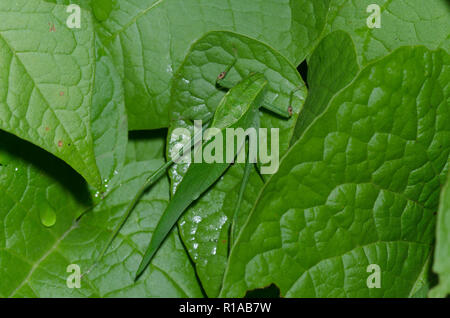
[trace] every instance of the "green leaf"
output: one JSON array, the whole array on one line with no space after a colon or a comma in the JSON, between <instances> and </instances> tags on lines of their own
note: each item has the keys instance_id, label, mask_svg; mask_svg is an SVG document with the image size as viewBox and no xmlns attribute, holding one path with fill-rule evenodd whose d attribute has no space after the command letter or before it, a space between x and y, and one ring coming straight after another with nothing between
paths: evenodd
<instances>
[{"instance_id":1,"label":"green leaf","mask_svg":"<svg viewBox=\"0 0 450 318\"><path fill-rule=\"evenodd\" d=\"M93 3L92 4L93 12L98 21L103 21L107 20L113 9L117 5L117 1L115 0L96 0L91 2Z\"/></svg>"},{"instance_id":2,"label":"green leaf","mask_svg":"<svg viewBox=\"0 0 450 318\"><path fill-rule=\"evenodd\" d=\"M0 227L5 230L0 231L0 275L1 279L0 290L0 297L14 296L16 290L20 284L26 280L34 265L39 263L40 259L50 251L59 237L63 236L66 230L71 226L74 219L90 206L90 196L86 185L81 177L61 161L39 148L14 136L0 131L0 190L2 194L0 198ZM56 223L51 227L46 227L41 223L40 213L51 210L56 214ZM23 290L28 289L30 296L36 296L28 284L23 283Z\"/></svg>"},{"instance_id":3,"label":"green leaf","mask_svg":"<svg viewBox=\"0 0 450 318\"><path fill-rule=\"evenodd\" d=\"M84 23L82 28L74 32L65 25L68 14L65 6L55 5L39 0L32 3L23 0L12 2L1 2L0 7L0 64L4 66L0 71L0 128L43 148L65 161L83 176L92 186L99 187L101 183L100 176L95 160L93 143L90 125L90 110L93 92L95 68L94 33L92 18L89 12L83 10Z\"/></svg>"},{"instance_id":4,"label":"green leaf","mask_svg":"<svg viewBox=\"0 0 450 318\"><path fill-rule=\"evenodd\" d=\"M111 232L120 221L129 202L143 181L162 163L162 159L129 163L110 182L111 194L76 223L76 219L89 205L89 194L81 178L61 162L41 150L1 133L0 158L0 189L7 194L0 197L0 226L5 229L0 235L0 275L2 279L0 286L0 296L5 297L181 297L202 297L194 271L182 244L174 230L146 273L138 283L134 284L134 275L143 249L169 199L168 182L164 178L145 195L100 263L93 267L94 261L110 238ZM69 264L79 264L82 273L81 288L68 288L66 281L71 273L66 271ZM40 211L49 207L56 213L56 224L49 228L42 225L39 219ZM23 153L16 153L18 144Z\"/></svg>"},{"instance_id":5,"label":"green leaf","mask_svg":"<svg viewBox=\"0 0 450 318\"><path fill-rule=\"evenodd\" d=\"M124 101L124 94L121 79L114 65L111 57L101 42L97 38L96 45L96 69L91 114L91 125L96 161L104 184L105 186L114 175L118 174L125 163L126 152L127 148L128 131L127 120Z\"/></svg>"},{"instance_id":6,"label":"green leaf","mask_svg":"<svg viewBox=\"0 0 450 318\"><path fill-rule=\"evenodd\" d=\"M447 182L441 193L437 224L436 237L437 235L433 267L433 271L439 275L439 285L434 288L430 293L430 297L445 297L450 294L450 250L449 252L450 238L450 178L447 178Z\"/></svg>"},{"instance_id":7,"label":"green leaf","mask_svg":"<svg viewBox=\"0 0 450 318\"><path fill-rule=\"evenodd\" d=\"M225 160L226 155L226 151L222 151L223 156L221 162L208 163L204 162L200 163L196 162L191 163L168 206L164 212L158 224L148 248L143 258L136 275L138 277L142 274L166 237L186 209L220 178L231 164ZM226 128L230 128L241 127L245 130L254 124L254 118L259 116L258 109L258 102L267 84L266 80L262 74L256 73L243 80L227 93L217 108L217 111L212 121L212 126L224 132ZM225 141L225 136L221 135L216 135L211 138L223 138ZM235 145L235 153L243 145ZM208 137L204 144L206 145L211 141ZM194 152L198 150L194 146ZM221 145L225 145L224 140ZM199 151L203 151L200 147Z\"/></svg>"},{"instance_id":8,"label":"green leaf","mask_svg":"<svg viewBox=\"0 0 450 318\"><path fill-rule=\"evenodd\" d=\"M117 8L113 9L108 19L101 23L102 27L100 31L110 43L110 47L124 80L126 102L129 119L130 129L152 129L169 126L170 82L174 72L180 66L192 43L207 32L214 30L223 30L234 31L257 39L270 45L286 56L289 61L296 64L303 60L310 51L324 29L329 0L231 0L227 1L217 0L178 0L174 1L162 0L122 0Z\"/></svg>"},{"instance_id":9,"label":"green leaf","mask_svg":"<svg viewBox=\"0 0 450 318\"><path fill-rule=\"evenodd\" d=\"M314 118L322 112L331 97L339 90L346 86L355 76L359 68L385 55L398 47L406 45L425 45L432 49L440 47L450 51L450 38L448 32L450 25L450 12L447 0L430 0L424 8L423 1L417 0L410 1L400 0L381 0L377 1L367 0L358 1L332 0L328 16L326 29L323 34L324 37L308 61L308 82L311 90L303 111L296 128L294 141L298 139ZM366 12L370 5L379 5L381 28L369 28L366 21L373 12Z\"/></svg>"},{"instance_id":10,"label":"green leaf","mask_svg":"<svg viewBox=\"0 0 450 318\"><path fill-rule=\"evenodd\" d=\"M336 93L351 82L359 70L355 49L351 37L346 33L339 30L328 35L321 41L308 61L308 78L309 90L307 98L295 128L295 136L292 140L292 142L296 141L317 116L318 116L324 111L330 100Z\"/></svg>"},{"instance_id":11,"label":"green leaf","mask_svg":"<svg viewBox=\"0 0 450 318\"><path fill-rule=\"evenodd\" d=\"M449 74L450 56L442 50L430 51L423 47L406 47L398 50L377 62L364 68L352 82L332 99L326 109L308 128L283 159L279 170L266 184L231 253L220 296L227 297L244 296L246 291L275 283L285 297L408 297L416 293L429 262L434 237L435 213L438 205L439 190L447 174L450 150ZM369 274L366 269L371 263L380 266L381 288L368 288L367 281Z\"/></svg>"},{"instance_id":12,"label":"green leaf","mask_svg":"<svg viewBox=\"0 0 450 318\"><path fill-rule=\"evenodd\" d=\"M450 27L450 13L448 0L428 0L425 5L422 0L362 0L358 1L332 0L327 22L327 32L339 30L347 32L355 43L359 64L364 66L371 61L384 56L398 47L409 45L424 45L431 49L442 48L450 52L450 39L448 31ZM381 12L381 28L368 28L367 19L371 16L372 12L367 12L368 6L374 4L379 5Z\"/></svg>"}]
</instances>

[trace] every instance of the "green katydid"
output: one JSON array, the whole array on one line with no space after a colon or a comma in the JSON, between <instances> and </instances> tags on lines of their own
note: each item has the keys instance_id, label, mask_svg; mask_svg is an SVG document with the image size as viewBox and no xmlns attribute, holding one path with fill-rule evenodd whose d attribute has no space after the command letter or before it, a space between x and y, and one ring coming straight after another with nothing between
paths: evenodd
<instances>
[{"instance_id":1,"label":"green katydid","mask_svg":"<svg viewBox=\"0 0 450 318\"><path fill-rule=\"evenodd\" d=\"M153 234L152 239L139 267L136 275L137 279L144 271L176 222L189 205L201 196L212 184L218 180L232 162L224 163L192 163L160 220ZM290 118L290 111L281 111L263 101L264 91L267 81L262 74L256 73L250 75L232 88L224 97L214 113L211 126L223 130L227 128L239 127L245 129L251 127L259 129L259 108L263 107L276 113L285 118ZM97 261L101 259L127 219L144 192L163 176L174 161L170 160L149 177L139 190L127 208L126 212L118 226L112 233L108 242L98 256ZM246 162L246 170L240 190L239 198L234 210L235 218L239 210L248 177L244 177L250 172L251 162ZM218 82L226 77L226 71L218 75ZM236 153L245 149L245 145L237 145ZM237 234L232 226L233 237ZM238 105L241 109L236 112ZM191 142L191 148L195 145ZM198 139L194 136L193 141Z\"/></svg>"},{"instance_id":2,"label":"green katydid","mask_svg":"<svg viewBox=\"0 0 450 318\"><path fill-rule=\"evenodd\" d=\"M175 194L169 203L154 232L149 246L142 260L136 275L138 278L148 265L161 244L186 208L210 187L227 169L231 163L224 160L220 163L192 163L189 167L180 184ZM257 105L267 83L263 75L255 73L251 75L242 81L227 93L217 108L213 118L211 126L218 129L223 130L227 128L239 127L246 129L253 126L254 118L258 116L258 108L253 105ZM240 107L238 112L229 110L233 107ZM237 150L243 147L241 145L236 145Z\"/></svg>"},{"instance_id":3,"label":"green katydid","mask_svg":"<svg viewBox=\"0 0 450 318\"><path fill-rule=\"evenodd\" d=\"M141 275L168 234L179 218L188 206L202 195L227 169L231 163L224 162L222 163L192 163L183 178L175 194L170 202L154 232L149 246L142 260L136 275L136 279ZM216 110L211 126L222 130L229 128L239 127L245 130L251 127L259 129L259 107L265 107L265 103L263 103L264 91L267 81L262 74L255 73L250 75L232 88L229 91L222 100ZM240 206L247 181L251 165L250 161L247 161L243 181L241 185L239 197L234 213L234 220L235 219ZM290 118L289 112L278 111L277 114ZM223 80L226 76L226 71L218 75L218 81ZM245 148L245 145L237 145L237 149ZM236 234L233 226L232 233L233 238ZM237 112L235 108L240 108Z\"/></svg>"}]
</instances>

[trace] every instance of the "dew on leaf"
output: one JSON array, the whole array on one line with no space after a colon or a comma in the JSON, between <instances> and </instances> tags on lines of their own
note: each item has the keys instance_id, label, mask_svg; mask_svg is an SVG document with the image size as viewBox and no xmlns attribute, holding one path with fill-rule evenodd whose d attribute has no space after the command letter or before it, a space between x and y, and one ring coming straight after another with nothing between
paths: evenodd
<instances>
[{"instance_id":1,"label":"dew on leaf","mask_svg":"<svg viewBox=\"0 0 450 318\"><path fill-rule=\"evenodd\" d=\"M54 210L50 207L40 208L40 220L43 226L44 225L46 227L52 227L56 222L56 214Z\"/></svg>"}]
</instances>

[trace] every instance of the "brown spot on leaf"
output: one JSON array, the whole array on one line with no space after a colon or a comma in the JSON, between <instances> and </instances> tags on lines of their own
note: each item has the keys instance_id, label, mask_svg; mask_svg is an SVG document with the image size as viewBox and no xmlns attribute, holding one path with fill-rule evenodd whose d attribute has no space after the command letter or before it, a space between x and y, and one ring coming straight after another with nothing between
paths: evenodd
<instances>
[{"instance_id":1,"label":"brown spot on leaf","mask_svg":"<svg viewBox=\"0 0 450 318\"><path fill-rule=\"evenodd\" d=\"M63 145L63 141L59 140L58 143L58 147L62 147Z\"/></svg>"},{"instance_id":2,"label":"brown spot on leaf","mask_svg":"<svg viewBox=\"0 0 450 318\"><path fill-rule=\"evenodd\" d=\"M291 117L293 113L293 109L292 106L289 106L288 108L288 112Z\"/></svg>"},{"instance_id":3,"label":"brown spot on leaf","mask_svg":"<svg viewBox=\"0 0 450 318\"><path fill-rule=\"evenodd\" d=\"M64 92L62 90L59 94L60 96L64 96Z\"/></svg>"},{"instance_id":4,"label":"brown spot on leaf","mask_svg":"<svg viewBox=\"0 0 450 318\"><path fill-rule=\"evenodd\" d=\"M51 129L49 127L45 127L45 130L48 131Z\"/></svg>"},{"instance_id":5,"label":"brown spot on leaf","mask_svg":"<svg viewBox=\"0 0 450 318\"><path fill-rule=\"evenodd\" d=\"M221 72L218 76L218 80L222 80L226 76L227 72L223 71L225 72Z\"/></svg>"}]
</instances>

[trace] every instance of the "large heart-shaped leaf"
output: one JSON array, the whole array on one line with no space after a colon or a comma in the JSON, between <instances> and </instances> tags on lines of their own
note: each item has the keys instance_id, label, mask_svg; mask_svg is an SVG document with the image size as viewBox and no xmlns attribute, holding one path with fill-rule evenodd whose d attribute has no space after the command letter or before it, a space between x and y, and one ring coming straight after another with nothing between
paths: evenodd
<instances>
[{"instance_id":1,"label":"large heart-shaped leaf","mask_svg":"<svg viewBox=\"0 0 450 318\"><path fill-rule=\"evenodd\" d=\"M231 252L221 296L243 296L247 290L266 286L274 282L285 297L405 297L414 295L420 290L431 256L435 219L440 188L447 174L450 149L449 73L450 56L442 50L430 51L422 47L407 47L398 50L377 62L364 68L350 84L333 98L325 110L306 130L283 159L279 171L266 184L247 222ZM380 288L372 284L371 272L380 270Z\"/></svg>"}]
</instances>

